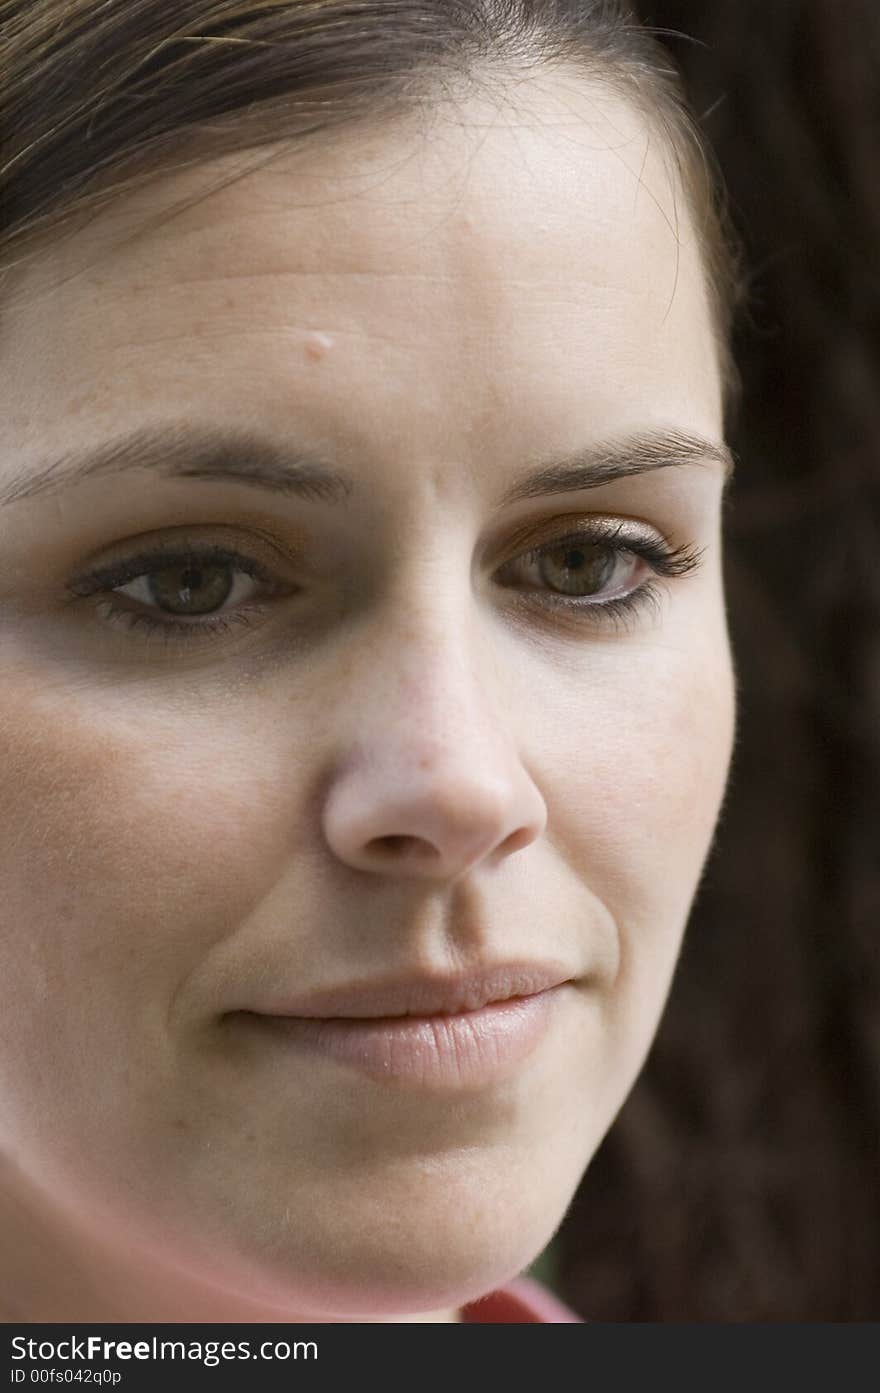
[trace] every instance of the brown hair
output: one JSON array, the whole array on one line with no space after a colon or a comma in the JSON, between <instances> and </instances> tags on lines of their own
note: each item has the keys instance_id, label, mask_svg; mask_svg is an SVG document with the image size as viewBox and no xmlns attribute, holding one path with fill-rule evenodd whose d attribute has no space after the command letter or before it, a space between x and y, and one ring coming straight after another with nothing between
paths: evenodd
<instances>
[{"instance_id":1,"label":"brown hair","mask_svg":"<svg viewBox=\"0 0 880 1393\"><path fill-rule=\"evenodd\" d=\"M627 94L659 126L685 192L702 246L723 382L729 402L738 385L729 350L729 327L736 294L736 258L719 187L667 53L630 15L625 0L174 0L8 0L0 6L0 207L0 280L67 227L74 231L109 202L169 169L287 138L318 136L336 126L391 117L464 87L503 82L505 73L565 62Z\"/></svg>"}]
</instances>

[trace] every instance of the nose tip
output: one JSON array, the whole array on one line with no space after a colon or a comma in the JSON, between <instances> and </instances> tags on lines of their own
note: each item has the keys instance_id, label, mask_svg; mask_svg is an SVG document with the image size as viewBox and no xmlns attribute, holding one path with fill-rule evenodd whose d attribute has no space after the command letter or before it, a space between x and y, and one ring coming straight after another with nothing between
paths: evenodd
<instances>
[{"instance_id":1,"label":"nose tip","mask_svg":"<svg viewBox=\"0 0 880 1393\"><path fill-rule=\"evenodd\" d=\"M508 770L508 777L489 781L473 769L469 777L452 778L449 771L436 763L431 773L411 781L406 789L374 766L337 784L328 797L324 818L325 837L337 857L354 868L381 874L453 880L483 861L502 859L528 846L540 836L546 823L546 807L537 789L524 769Z\"/></svg>"}]
</instances>

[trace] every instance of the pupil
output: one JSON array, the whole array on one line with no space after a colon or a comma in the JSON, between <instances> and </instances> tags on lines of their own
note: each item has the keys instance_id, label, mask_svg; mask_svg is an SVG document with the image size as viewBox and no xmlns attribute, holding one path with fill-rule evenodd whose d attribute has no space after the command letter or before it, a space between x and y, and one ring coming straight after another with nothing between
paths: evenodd
<instances>
[{"instance_id":1,"label":"pupil","mask_svg":"<svg viewBox=\"0 0 880 1393\"><path fill-rule=\"evenodd\" d=\"M229 598L233 583L225 573L231 568L224 563L169 568L156 573L159 579L150 581L151 593L162 609L170 612L182 606L187 606L187 612L205 614L213 611Z\"/></svg>"}]
</instances>

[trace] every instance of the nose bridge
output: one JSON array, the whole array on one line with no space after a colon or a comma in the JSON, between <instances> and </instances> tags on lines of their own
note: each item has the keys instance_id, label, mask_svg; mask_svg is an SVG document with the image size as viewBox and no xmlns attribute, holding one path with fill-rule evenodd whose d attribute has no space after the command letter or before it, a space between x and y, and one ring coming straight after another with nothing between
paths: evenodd
<instances>
[{"instance_id":1,"label":"nose bridge","mask_svg":"<svg viewBox=\"0 0 880 1393\"><path fill-rule=\"evenodd\" d=\"M500 686L494 652L479 624L468 561L467 542L449 514L455 512L453 499L445 496L433 526L421 519L407 526L407 548L400 554L374 628L370 632L358 675L387 718L393 709L396 724L395 739L436 745L438 752L452 753L465 723L473 736L502 737L506 718L499 706ZM448 493L444 475L437 474L430 491L434 504L439 493Z\"/></svg>"},{"instance_id":2,"label":"nose bridge","mask_svg":"<svg viewBox=\"0 0 880 1393\"><path fill-rule=\"evenodd\" d=\"M408 749L421 762L469 763L477 756L488 762L516 758L516 733L510 729L511 714L495 649L480 618L466 559L456 560L449 549L432 548L429 542L402 568L390 598L385 622L370 660L387 731L402 754Z\"/></svg>"},{"instance_id":3,"label":"nose bridge","mask_svg":"<svg viewBox=\"0 0 880 1393\"><path fill-rule=\"evenodd\" d=\"M389 636L386 696L399 724L397 738L412 743L424 754L432 750L447 758L461 750L463 737L467 744L488 743L498 745L507 733L505 713L499 709L497 675L490 645L478 643L472 622L461 615L466 607L457 605L457 615L448 611L425 624L417 616Z\"/></svg>"},{"instance_id":4,"label":"nose bridge","mask_svg":"<svg viewBox=\"0 0 880 1393\"><path fill-rule=\"evenodd\" d=\"M344 770L332 786L326 809L325 833L336 854L358 868L452 877L501 848L508 852L521 849L542 832L546 816L543 800L524 765L516 733L511 731L493 650L478 629L469 590L445 582L440 598L423 579L400 612L360 650L354 684L361 695L354 709Z\"/></svg>"}]
</instances>

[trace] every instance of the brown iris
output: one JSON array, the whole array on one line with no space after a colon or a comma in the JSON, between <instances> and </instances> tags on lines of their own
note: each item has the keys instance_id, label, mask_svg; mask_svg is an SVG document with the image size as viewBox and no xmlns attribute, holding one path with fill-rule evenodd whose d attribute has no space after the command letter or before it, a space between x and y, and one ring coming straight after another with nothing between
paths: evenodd
<instances>
[{"instance_id":1,"label":"brown iris","mask_svg":"<svg viewBox=\"0 0 880 1393\"><path fill-rule=\"evenodd\" d=\"M172 609L176 605L190 605L194 592L204 592L204 600L188 612L195 614L209 613L220 607L228 598L234 584L230 575L231 568L228 564L216 563L208 565L174 567L155 572L149 583L150 595L162 609ZM208 585L203 578L212 575L218 579Z\"/></svg>"}]
</instances>

